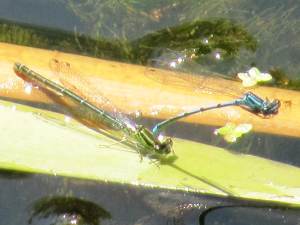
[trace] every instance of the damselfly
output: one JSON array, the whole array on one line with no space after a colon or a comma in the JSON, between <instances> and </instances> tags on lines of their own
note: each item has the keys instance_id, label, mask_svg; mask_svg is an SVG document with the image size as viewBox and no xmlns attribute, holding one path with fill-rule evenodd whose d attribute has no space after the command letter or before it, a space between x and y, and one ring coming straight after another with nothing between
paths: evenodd
<instances>
[{"instance_id":1,"label":"damselfly","mask_svg":"<svg viewBox=\"0 0 300 225\"><path fill-rule=\"evenodd\" d=\"M242 97L229 102L221 103L214 105L206 107L201 107L195 110L187 112L183 112L183 113L171 118L161 122L154 126L153 130L152 130L154 134L158 134L167 127L182 118L188 117L188 116L202 112L215 109L222 108L230 106L240 106L245 109L251 112L256 114L258 113L267 116L277 113L280 106L280 101L276 99L271 102L268 99L264 100L259 97L253 93L251 92L247 92L247 93L242 96Z\"/></svg>"},{"instance_id":2,"label":"damselfly","mask_svg":"<svg viewBox=\"0 0 300 225\"><path fill-rule=\"evenodd\" d=\"M250 92L245 94L243 97L232 101L205 107L201 107L195 110L183 113L159 123L151 130L130 120L120 112L115 109L111 110L104 110L104 108L94 100L75 87L74 84L71 84L66 81L63 81L64 85L69 87L73 90L70 90L54 82L49 80L23 65L16 62L14 69L17 75L26 81L38 86L53 96L54 93L54 99L61 104L66 105L72 109L72 113L84 124L91 125L101 130L106 132L111 136L120 140L126 140L126 142L136 147L142 155L148 155L152 156L157 155L165 155L171 152L173 142L170 137L165 137L160 133L170 125L183 118L200 112L231 106L239 105L244 107L251 111L257 111L266 115L277 113L279 106L279 101L275 101L271 102L262 100L262 99ZM106 98L101 97L101 101Z\"/></svg>"},{"instance_id":3,"label":"damselfly","mask_svg":"<svg viewBox=\"0 0 300 225\"><path fill-rule=\"evenodd\" d=\"M156 125L152 130L155 135L159 136L161 132L167 127L182 118L198 113L214 109L221 108L229 106L240 106L249 111L253 113L258 114L265 116L269 116L277 113L280 106L279 100L273 100L271 103L268 99L264 100L258 96L251 92L246 92L243 96L232 101L230 101L205 107L200 107L192 111L184 112L174 117L161 122ZM68 74L64 80L60 79L64 85L72 90L74 90L70 84L70 82L73 82L73 86L78 86L84 82L88 85L83 85L82 90L86 86L90 86L93 90L97 90L97 96L91 92L91 88L85 89L82 95L87 96L94 98L93 103L102 108L104 107L111 112L114 112L116 117L118 117L123 114L115 114L120 111L118 110L110 104L110 107L107 107L109 100L105 99L97 86L92 86L92 84L87 84L87 81L81 79L79 80L80 75L71 67L70 63L58 61L57 59L50 60L50 66L53 71L58 74L58 73L62 72L60 77L61 79L64 73ZM124 114L122 117L124 118ZM65 81L68 80L68 82Z\"/></svg>"},{"instance_id":4,"label":"damselfly","mask_svg":"<svg viewBox=\"0 0 300 225\"><path fill-rule=\"evenodd\" d=\"M195 91L208 92L218 92L226 95L237 96L237 92L239 96L243 96L233 101L223 104L219 104L217 108L221 107L233 105L238 105L257 115L268 116L272 115L277 113L280 106L280 101L277 99L270 101L267 98L263 99L257 95L247 90L242 87L234 88L234 89L227 87L222 86L216 87L215 83L216 79L220 80L220 78L226 79L226 76L216 73L210 73L206 71L205 72L208 75L204 77L189 73L180 73L185 71L180 65L185 63L192 64L197 64L193 62L193 51L188 51L178 52L171 50L167 50L167 55L168 59L160 58L154 59L151 64L158 67L165 69L171 70L168 77L158 76L155 68L147 68L145 74L148 77L158 82L165 84L180 86L191 89ZM206 110L197 109L192 114Z\"/></svg>"},{"instance_id":5,"label":"damselfly","mask_svg":"<svg viewBox=\"0 0 300 225\"><path fill-rule=\"evenodd\" d=\"M104 131L114 138L121 140L125 138L127 143L136 147L141 155L156 156L165 155L171 152L172 148L172 142L171 138L167 137L166 138L160 135L156 135L148 129L142 125L138 125L132 121L119 118L104 110L96 106L87 100L70 90L38 74L24 65L15 62L14 70L19 77L26 81L38 86L44 91L52 96L58 102L72 108L72 114L86 124L95 126L102 131Z\"/></svg>"}]
</instances>

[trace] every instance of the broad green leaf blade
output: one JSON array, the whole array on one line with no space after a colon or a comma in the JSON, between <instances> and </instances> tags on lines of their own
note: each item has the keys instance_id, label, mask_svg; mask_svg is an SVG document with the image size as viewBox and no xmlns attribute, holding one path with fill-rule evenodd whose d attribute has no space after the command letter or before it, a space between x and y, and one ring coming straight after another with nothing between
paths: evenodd
<instances>
[{"instance_id":1,"label":"broad green leaf blade","mask_svg":"<svg viewBox=\"0 0 300 225\"><path fill-rule=\"evenodd\" d=\"M1 132L0 141L1 145L0 152L0 164L1 168L82 178L122 183L151 186L156 187L221 195L231 195L237 197L282 203L296 206L300 206L300 172L299 168L294 167L253 156L233 154L226 150L199 143L174 138L174 150L177 157L175 161L158 165L146 158L141 161L139 155L132 149L83 126L75 121L65 122L63 115L11 103L0 102L0 126Z\"/></svg>"}]
</instances>

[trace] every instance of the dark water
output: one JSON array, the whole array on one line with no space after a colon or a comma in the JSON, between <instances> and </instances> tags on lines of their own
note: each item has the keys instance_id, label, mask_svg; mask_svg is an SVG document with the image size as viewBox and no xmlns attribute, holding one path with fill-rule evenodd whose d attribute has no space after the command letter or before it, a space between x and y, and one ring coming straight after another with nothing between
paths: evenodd
<instances>
[{"instance_id":1,"label":"dark water","mask_svg":"<svg viewBox=\"0 0 300 225\"><path fill-rule=\"evenodd\" d=\"M242 201L236 199L222 198L172 191L160 190L148 188L123 185L114 185L106 183L51 176L14 173L7 171L1 171L0 176L1 193L0 198L0 224L6 225L15 224L21 225L32 224L46 225L55 224L85 224L89 225L100 224L114 224L131 225L146 224L150 225L161 224L169 225L226 224L236 225L243 224L252 224L254 215L257 222L262 225L267 224L277 225L281 224L294 225L300 223L299 210L269 205L268 207L256 202Z\"/></svg>"},{"instance_id":2,"label":"dark water","mask_svg":"<svg viewBox=\"0 0 300 225\"><path fill-rule=\"evenodd\" d=\"M300 47L299 4L294 0L283 1L238 1L226 0L221 3L217 1L204 1L188 0L183 2L174 0L164 1L133 1L129 0L117 1L99 1L95 0L81 1L44 0L40 1L28 0L24 1L20 0L11 1L3 0L0 3L0 19L9 20L14 24L18 23L27 24L27 28L21 25L4 29L5 33L1 32L0 40L10 42L60 50L123 61L146 64L150 58L157 57L167 49L178 52L195 48L201 57L197 62L203 70L204 68L211 72L221 72L225 74L233 74L244 71L252 65L256 65L263 71L273 71L287 79L299 79L299 69ZM216 51L221 54L223 60L217 60L210 58ZM8 21L0 21L1 29ZM172 30L172 35L166 33L167 28ZM202 43L207 40L209 44ZM279 83L284 81L279 79Z\"/></svg>"},{"instance_id":3,"label":"dark water","mask_svg":"<svg viewBox=\"0 0 300 225\"><path fill-rule=\"evenodd\" d=\"M103 1L91 0L87 1L39 0L0 0L0 41L5 42L68 52L132 63L164 67L176 56L193 53L197 56L195 60L180 66L180 70L193 73L218 73L229 76L247 70L254 65L263 71L268 71L276 78L273 84L283 88L299 89L300 29L300 7L297 0L277 1L264 0L238 1L229 0L221 1L200 1L196 0L176 1L161 1L107 0ZM206 196L180 193L171 191L157 190L38 175L2 173L0 180L1 191L0 210L0 224L69 224L65 221L74 221L78 224L200 224L204 221L209 224L300 224L298 211L290 209L263 208L257 202L254 208L232 207L221 207L235 205L254 205L254 203L228 199L222 199ZM168 135L181 137L226 148L231 151L255 155L300 167L300 139L255 133L251 134L233 144L228 144L211 133L216 128L178 123L167 131ZM205 208L220 207L206 214ZM148 125L153 125L155 121L140 121ZM99 218L85 223L87 218ZM254 215L257 221L253 220Z\"/></svg>"}]
</instances>

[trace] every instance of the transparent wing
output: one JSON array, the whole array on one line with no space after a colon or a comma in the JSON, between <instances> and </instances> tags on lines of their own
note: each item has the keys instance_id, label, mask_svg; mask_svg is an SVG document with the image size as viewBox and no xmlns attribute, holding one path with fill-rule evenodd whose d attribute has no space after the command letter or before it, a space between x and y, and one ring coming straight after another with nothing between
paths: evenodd
<instances>
[{"instance_id":1,"label":"transparent wing","mask_svg":"<svg viewBox=\"0 0 300 225\"><path fill-rule=\"evenodd\" d=\"M232 97L241 97L245 92L249 91L249 88L244 88L241 84L239 88L225 87L222 85L216 85L221 82L214 82L217 78L217 80L224 79L231 80L233 79L224 75L206 70L199 63L195 62L194 58L196 57L192 50L176 51L168 49L155 58L149 60L149 66L146 68L145 75L149 78L159 83L185 87L194 90L198 92L207 92L212 93L216 92L228 95ZM158 69L168 70L170 76L159 76L158 71L163 74L162 70Z\"/></svg>"},{"instance_id":2,"label":"transparent wing","mask_svg":"<svg viewBox=\"0 0 300 225\"><path fill-rule=\"evenodd\" d=\"M76 70L72 67L70 63L57 60L58 59L52 59L49 64L51 69L55 74L58 78L61 83L68 89L69 89L85 99L92 103L99 108L102 108L114 115L117 110L106 97L104 97L102 93L97 90L97 95L95 92L94 87L95 85L91 83L86 79L83 79L83 76Z\"/></svg>"},{"instance_id":3,"label":"transparent wing","mask_svg":"<svg viewBox=\"0 0 300 225\"><path fill-rule=\"evenodd\" d=\"M71 64L67 62L60 61L56 59L52 59L49 63L50 68L53 72L58 78L62 85L98 108L103 110L111 116L116 119L116 124L97 124L103 129L114 135L119 137L124 135L120 135L119 129L126 136L126 132L122 131L122 126L126 128L130 124L133 128L137 125L127 117L116 107L102 94L98 85L102 84L94 84L90 82L74 68L73 68ZM88 123L88 125L93 126L93 124ZM117 129L112 129L112 127L115 128Z\"/></svg>"}]
</instances>

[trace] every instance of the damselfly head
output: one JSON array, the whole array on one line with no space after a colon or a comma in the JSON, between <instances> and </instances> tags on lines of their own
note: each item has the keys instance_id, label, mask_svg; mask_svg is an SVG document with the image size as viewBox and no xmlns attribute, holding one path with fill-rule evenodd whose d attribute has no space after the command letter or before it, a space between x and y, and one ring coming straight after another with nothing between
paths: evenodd
<instances>
[{"instance_id":1,"label":"damselfly head","mask_svg":"<svg viewBox=\"0 0 300 225\"><path fill-rule=\"evenodd\" d=\"M171 152L172 148L172 142L171 138L166 138L162 135L161 134L157 136L155 134L145 127L141 125L137 125L136 128L136 137L140 140L139 142L145 144L143 144L145 148L154 150L156 153L163 154L167 154Z\"/></svg>"},{"instance_id":2,"label":"damselfly head","mask_svg":"<svg viewBox=\"0 0 300 225\"><path fill-rule=\"evenodd\" d=\"M171 138L167 137L168 138L164 138L164 140L160 141L160 142L157 146L157 151L162 154L169 154L172 150L173 142Z\"/></svg>"}]
</instances>

